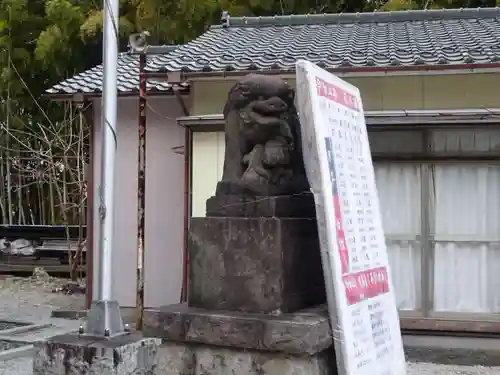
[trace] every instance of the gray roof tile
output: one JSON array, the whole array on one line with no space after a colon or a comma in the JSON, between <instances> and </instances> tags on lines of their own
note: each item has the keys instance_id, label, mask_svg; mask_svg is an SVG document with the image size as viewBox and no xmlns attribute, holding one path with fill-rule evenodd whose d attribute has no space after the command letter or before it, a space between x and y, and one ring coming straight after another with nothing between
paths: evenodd
<instances>
[{"instance_id":1,"label":"gray roof tile","mask_svg":"<svg viewBox=\"0 0 500 375\"><path fill-rule=\"evenodd\" d=\"M102 64L76 75L57 84L46 91L45 94L49 96L62 95L70 95L80 93L90 95L100 96L102 92L103 76L103 69ZM128 94L138 92L139 84L139 56L126 53L120 53L118 59L118 68L117 83L118 95ZM151 54L149 52L147 61L149 63L160 57L165 57L178 46L159 46L150 48ZM166 82L152 79L148 79L147 84L147 90L150 92L172 92L172 85ZM189 85L185 84L180 86L180 90L187 90Z\"/></svg>"},{"instance_id":2,"label":"gray roof tile","mask_svg":"<svg viewBox=\"0 0 500 375\"><path fill-rule=\"evenodd\" d=\"M167 55L159 56L148 64L147 71L182 71L187 72L264 70L269 69L292 70L297 59L307 59L329 69L341 68L400 67L419 65L440 65L485 64L500 62L500 8L484 8L480 9L466 9L335 14L266 17L228 18L226 24L214 26L198 38Z\"/></svg>"}]
</instances>

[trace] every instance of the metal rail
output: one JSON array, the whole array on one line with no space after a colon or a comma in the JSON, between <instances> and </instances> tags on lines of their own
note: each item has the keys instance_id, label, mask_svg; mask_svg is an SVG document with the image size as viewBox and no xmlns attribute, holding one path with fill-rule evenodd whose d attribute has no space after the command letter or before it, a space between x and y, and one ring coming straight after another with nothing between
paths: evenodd
<instances>
[{"instance_id":1,"label":"metal rail","mask_svg":"<svg viewBox=\"0 0 500 375\"><path fill-rule=\"evenodd\" d=\"M0 238L13 239L21 238L29 240L38 240L43 238L62 239L67 239L67 234L66 230L68 231L70 239L78 239L80 235L80 230L82 231L81 236L82 238L86 238L87 232L86 226L78 227L80 226L61 226L39 225L0 225Z\"/></svg>"},{"instance_id":2,"label":"metal rail","mask_svg":"<svg viewBox=\"0 0 500 375\"><path fill-rule=\"evenodd\" d=\"M4 275L27 274L32 274L36 267L42 267L44 271L50 274L66 275L70 277L70 270L69 265L59 263L50 259L38 259L31 257L29 258L19 258L15 259L11 258L4 259L0 259L0 274ZM83 275L86 274L86 265L80 265L77 272Z\"/></svg>"}]
</instances>

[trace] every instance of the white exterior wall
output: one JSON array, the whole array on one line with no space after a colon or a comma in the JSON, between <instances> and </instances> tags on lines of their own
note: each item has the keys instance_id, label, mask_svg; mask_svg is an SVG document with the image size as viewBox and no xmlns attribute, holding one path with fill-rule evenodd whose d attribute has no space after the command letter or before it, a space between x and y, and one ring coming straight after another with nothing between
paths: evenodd
<instances>
[{"instance_id":1,"label":"white exterior wall","mask_svg":"<svg viewBox=\"0 0 500 375\"><path fill-rule=\"evenodd\" d=\"M148 98L147 124L146 179L145 246L145 307L155 307L179 302L182 283L184 193L184 156L173 152L172 147L184 145L184 130L176 123L176 118L183 115L177 99L173 97ZM137 223L138 123L138 98L119 98L118 103L116 171L115 180L115 222L113 284L115 296L122 307L136 307ZM95 135L94 188L94 296L96 292L99 263L97 257L99 221L99 195L98 186L100 178L101 104L100 100L94 104Z\"/></svg>"}]
</instances>

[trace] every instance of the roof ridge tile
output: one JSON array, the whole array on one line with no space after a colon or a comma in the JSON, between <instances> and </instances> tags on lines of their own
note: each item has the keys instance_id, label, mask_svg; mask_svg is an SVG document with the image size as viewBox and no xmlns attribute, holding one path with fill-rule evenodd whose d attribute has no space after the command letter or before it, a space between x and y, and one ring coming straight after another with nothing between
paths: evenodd
<instances>
[{"instance_id":1,"label":"roof ridge tile","mask_svg":"<svg viewBox=\"0 0 500 375\"><path fill-rule=\"evenodd\" d=\"M331 13L315 14L293 15L282 15L259 17L232 17L226 13L222 24L212 26L211 29L238 27L261 27L284 26L295 26L318 25L344 23L365 23L376 22L374 23L438 20L465 19L474 19L493 18L500 17L500 7L492 7L488 8L470 8L448 9L416 10L390 11L381 11L350 13Z\"/></svg>"}]
</instances>

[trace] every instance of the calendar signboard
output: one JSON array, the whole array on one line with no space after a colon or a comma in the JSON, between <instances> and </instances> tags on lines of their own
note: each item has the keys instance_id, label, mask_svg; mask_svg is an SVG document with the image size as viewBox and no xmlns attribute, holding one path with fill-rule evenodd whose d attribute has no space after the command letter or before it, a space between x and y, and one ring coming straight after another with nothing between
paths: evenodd
<instances>
[{"instance_id":1,"label":"calendar signboard","mask_svg":"<svg viewBox=\"0 0 500 375\"><path fill-rule=\"evenodd\" d=\"M350 375L406 375L406 366L395 298L381 218L373 168L361 97L357 88L308 61L300 61L296 64L298 109L302 127L302 143L305 167L315 200L330 318L332 323L339 374Z\"/></svg>"}]
</instances>

